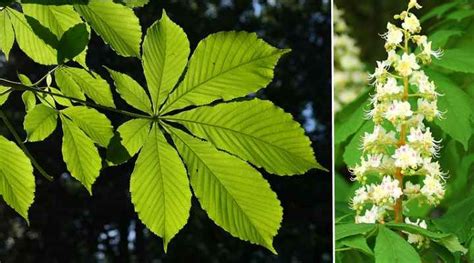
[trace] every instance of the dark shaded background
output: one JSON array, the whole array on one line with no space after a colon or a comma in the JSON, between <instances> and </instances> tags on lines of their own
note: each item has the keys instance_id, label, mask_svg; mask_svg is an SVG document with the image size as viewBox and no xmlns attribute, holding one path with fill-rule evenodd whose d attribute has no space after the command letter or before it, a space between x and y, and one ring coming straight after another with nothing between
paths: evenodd
<instances>
[{"instance_id":1,"label":"dark shaded background","mask_svg":"<svg viewBox=\"0 0 474 263\"><path fill-rule=\"evenodd\" d=\"M170 244L167 255L163 254L162 240L150 233L138 220L131 203L128 189L134 158L128 164L103 170L93 188L94 195L90 197L85 189L68 175L60 154L61 132L59 128L53 135L44 142L26 144L44 167L56 179L50 183L37 175L36 199L30 211L31 227L0 200L0 262L229 262L331 262L332 249L331 174L313 170L305 175L290 177L266 176L282 202L285 214L281 229L274 242L279 256L273 255L265 249L233 238L214 224L200 208L194 199L189 222ZM144 29L160 17L162 8L166 8L168 15L186 31L193 49L199 40L211 33L224 30L240 30L255 31L268 42L279 47L292 48L293 52L283 58L277 67L275 79L269 87L260 93L259 97L269 99L295 116L304 126L312 140L319 163L329 168L331 164L331 77L330 3L326 0L245 0L153 1L149 5L136 10ZM138 59L119 57L93 33L87 60L88 65L110 81L101 64L113 69L128 73L143 84L144 79ZM35 64L15 47L8 63L4 62L0 66L0 77L16 80L16 71L25 74L35 81L43 75L48 69ZM21 133L24 110L19 94L14 94L3 107ZM107 113L116 127L127 120L120 116ZM12 138L1 122L0 134ZM118 107L128 108L116 95L115 99Z\"/></svg>"},{"instance_id":2,"label":"dark shaded background","mask_svg":"<svg viewBox=\"0 0 474 263\"><path fill-rule=\"evenodd\" d=\"M393 16L406 10L409 0L401 1L362 0L361 1L347 0L334 0L335 5L345 13L343 17L350 28L351 35L356 41L361 50L361 57L363 62L367 63L369 71L373 71L376 64L376 60L382 60L386 59L386 52L384 48L385 41L379 36L387 31L386 26L388 21L395 23ZM435 1L423 0L418 0L418 3L424 7L419 10L415 9L411 11L420 18L435 7L451 0L439 0ZM426 23L422 23L423 33L427 34L432 21Z\"/></svg>"}]
</instances>

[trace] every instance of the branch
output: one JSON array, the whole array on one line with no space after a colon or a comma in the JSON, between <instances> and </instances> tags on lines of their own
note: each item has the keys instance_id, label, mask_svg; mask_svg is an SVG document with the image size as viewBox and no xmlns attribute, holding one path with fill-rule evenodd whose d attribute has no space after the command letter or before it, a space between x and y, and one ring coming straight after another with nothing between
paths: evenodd
<instances>
[{"instance_id":1,"label":"branch","mask_svg":"<svg viewBox=\"0 0 474 263\"><path fill-rule=\"evenodd\" d=\"M37 162L30 152L28 150L24 144L22 140L10 122L5 114L1 109L0 111L0 117L3 121L8 129L11 133L19 146L23 151L29 158L34 167L39 171L41 175L45 177L47 180L52 181L54 178L47 173Z\"/></svg>"},{"instance_id":2,"label":"branch","mask_svg":"<svg viewBox=\"0 0 474 263\"><path fill-rule=\"evenodd\" d=\"M127 116L137 118L154 119L154 117L148 115L140 114L105 106L84 100L56 93L38 88L31 86L25 85L21 83L15 82L0 78L0 85L4 86L9 87L15 90L21 90L19 91L26 90L31 91L37 93L41 93L48 94L52 96L61 97L69 100L76 103L95 108L98 108L113 112Z\"/></svg>"}]
</instances>

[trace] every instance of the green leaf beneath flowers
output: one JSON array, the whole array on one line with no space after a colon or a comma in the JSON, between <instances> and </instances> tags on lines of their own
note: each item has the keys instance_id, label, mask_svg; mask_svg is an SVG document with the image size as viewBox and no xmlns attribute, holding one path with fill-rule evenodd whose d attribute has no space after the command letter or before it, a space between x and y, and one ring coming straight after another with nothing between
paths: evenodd
<instances>
[{"instance_id":1,"label":"green leaf beneath flowers","mask_svg":"<svg viewBox=\"0 0 474 263\"><path fill-rule=\"evenodd\" d=\"M382 225L380 225L378 234L376 239L375 250L374 248L376 262L379 263L421 263L420 257L415 249L404 239L398 234L394 232Z\"/></svg>"}]
</instances>

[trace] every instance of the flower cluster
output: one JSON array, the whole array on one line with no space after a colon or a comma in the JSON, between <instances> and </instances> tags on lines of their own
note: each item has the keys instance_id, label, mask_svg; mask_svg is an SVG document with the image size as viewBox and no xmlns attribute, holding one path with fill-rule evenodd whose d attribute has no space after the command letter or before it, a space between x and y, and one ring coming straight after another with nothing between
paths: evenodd
<instances>
[{"instance_id":1,"label":"flower cluster","mask_svg":"<svg viewBox=\"0 0 474 263\"><path fill-rule=\"evenodd\" d=\"M343 12L336 7L334 7L334 44L334 84L335 88L334 111L336 112L340 111L343 106L350 103L355 100L362 90L367 84L367 79L363 63L359 60L360 51L357 47L354 39L349 36L349 29L343 18Z\"/></svg>"},{"instance_id":2,"label":"flower cluster","mask_svg":"<svg viewBox=\"0 0 474 263\"><path fill-rule=\"evenodd\" d=\"M395 16L401 26L390 23L387 24L387 32L381 36L385 39L385 48L388 54L386 60L378 62L374 73L370 75L370 79L375 88L375 93L371 98L372 109L367 113L374 123L373 132L364 134L362 145L363 155L359 164L350 169L354 179L361 184L351 202L351 206L356 212L355 223L382 223L392 219L400 222L403 215L403 203L415 199L436 206L444 196L444 175L437 160L440 141L435 140L429 127L424 126L424 121L432 121L442 115L437 106L437 94L435 84L425 73L421 67L431 62L432 58L439 59L442 52L432 50L432 46L425 35L420 35L421 29L420 22L411 11L422 7L414 0L410 0L407 10ZM427 243L423 236L408 234L408 241L421 247ZM418 220L414 223L406 219L408 223L426 228L426 223Z\"/></svg>"}]
</instances>

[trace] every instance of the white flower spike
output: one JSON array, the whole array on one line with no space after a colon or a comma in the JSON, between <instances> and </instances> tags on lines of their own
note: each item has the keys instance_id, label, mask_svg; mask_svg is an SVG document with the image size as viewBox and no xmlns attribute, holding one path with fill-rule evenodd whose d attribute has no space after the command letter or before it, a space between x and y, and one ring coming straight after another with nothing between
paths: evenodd
<instances>
[{"instance_id":1,"label":"white flower spike","mask_svg":"<svg viewBox=\"0 0 474 263\"><path fill-rule=\"evenodd\" d=\"M435 139L431 131L424 123L442 117L437 105L437 99L440 94L436 92L436 86L423 71L423 66L429 64L433 57L439 59L442 53L432 50L432 45L424 35L420 35L421 27L419 20L411 11L422 8L416 0L409 0L408 9L394 18L401 20L400 26L391 23L387 24L387 32L381 36L386 42L387 60L378 61L374 74L369 75L376 92L371 97L372 108L367 115L375 124L373 132L363 135L361 163L350 169L354 179L363 185L356 191L350 206L356 211L355 223L383 223L393 220L398 223L403 223L403 204L415 198L430 205L437 205L443 199L445 192L445 176L438 162L433 160L439 155L440 141ZM429 240L418 234L407 233L408 241L420 248L429 245ZM418 219L414 222L405 217L405 223L427 228L426 222Z\"/></svg>"}]
</instances>

